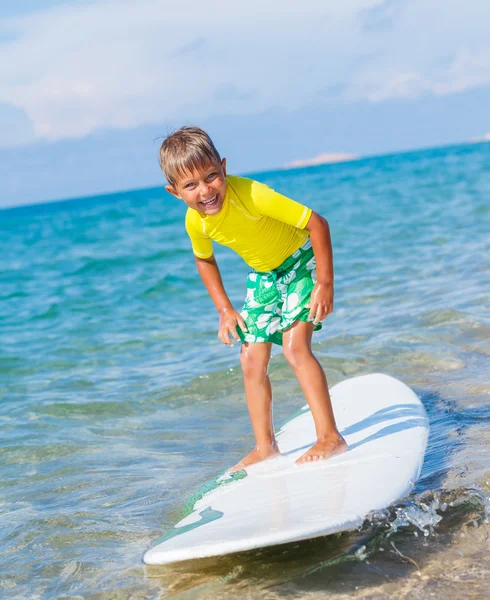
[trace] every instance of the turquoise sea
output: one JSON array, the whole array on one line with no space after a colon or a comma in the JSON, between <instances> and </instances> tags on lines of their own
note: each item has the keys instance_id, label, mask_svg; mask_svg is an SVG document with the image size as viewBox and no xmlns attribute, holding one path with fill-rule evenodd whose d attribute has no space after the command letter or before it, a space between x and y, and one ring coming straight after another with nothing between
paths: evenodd
<instances>
[{"instance_id":1,"label":"turquoise sea","mask_svg":"<svg viewBox=\"0 0 490 600\"><path fill-rule=\"evenodd\" d=\"M229 349L217 340L217 317L196 272L183 225L184 206L167 195L162 187L4 210L0 216L0 599L141 600L169 597L217 599L486 598L490 596L490 430L490 144L476 144L361 159L354 162L256 174L256 178L311 207L329 219L334 245L336 282L335 310L316 337L314 347L331 385L352 376L382 371L401 379L419 394L430 416L431 432L423 474L412 495L386 510L370 515L360 530L321 539L166 568L144 568L143 552L177 520L183 500L209 479L240 459L253 445L238 363L239 346ZM278 349L271 362L277 426L305 403L297 383ZM243 297L247 266L227 249L216 249L229 297L239 306Z\"/></svg>"}]
</instances>

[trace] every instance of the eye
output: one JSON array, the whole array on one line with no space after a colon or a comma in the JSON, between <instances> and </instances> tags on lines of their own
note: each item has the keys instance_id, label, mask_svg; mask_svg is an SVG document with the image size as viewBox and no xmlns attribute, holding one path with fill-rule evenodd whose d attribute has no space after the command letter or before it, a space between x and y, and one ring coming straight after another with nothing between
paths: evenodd
<instances>
[{"instance_id":1,"label":"eye","mask_svg":"<svg viewBox=\"0 0 490 600\"><path fill-rule=\"evenodd\" d=\"M189 183L184 186L187 189L191 189L189 188L194 187L195 184L193 183Z\"/></svg>"},{"instance_id":2,"label":"eye","mask_svg":"<svg viewBox=\"0 0 490 600\"><path fill-rule=\"evenodd\" d=\"M209 180L214 179L217 175L217 173L215 172L213 172L211 173L207 176L208 181Z\"/></svg>"}]
</instances>

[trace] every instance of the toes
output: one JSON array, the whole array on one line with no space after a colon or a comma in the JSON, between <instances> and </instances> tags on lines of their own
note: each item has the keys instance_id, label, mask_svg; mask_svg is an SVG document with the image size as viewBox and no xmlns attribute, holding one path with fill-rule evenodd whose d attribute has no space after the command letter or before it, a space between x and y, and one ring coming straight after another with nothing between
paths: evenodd
<instances>
[{"instance_id":1,"label":"toes","mask_svg":"<svg viewBox=\"0 0 490 600\"><path fill-rule=\"evenodd\" d=\"M344 441L340 448L334 447L326 449L322 448L314 450L314 448L310 448L309 452L302 456L296 460L296 464L300 465L301 464L321 461L326 460L339 454L343 452L348 448Z\"/></svg>"}]
</instances>

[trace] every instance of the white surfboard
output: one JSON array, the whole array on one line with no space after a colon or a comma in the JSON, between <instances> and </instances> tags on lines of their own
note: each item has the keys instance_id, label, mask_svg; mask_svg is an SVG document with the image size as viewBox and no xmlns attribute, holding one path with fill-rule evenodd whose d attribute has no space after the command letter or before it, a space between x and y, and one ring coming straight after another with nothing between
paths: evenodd
<instances>
[{"instance_id":1,"label":"white surfboard","mask_svg":"<svg viewBox=\"0 0 490 600\"><path fill-rule=\"evenodd\" d=\"M371 374L342 381L330 390L337 424L349 447L345 454L311 464L296 465L294 461L316 442L313 418L307 406L282 426L277 435L281 456L258 464L230 476L224 475L207 485L188 502L186 516L145 554L144 562L152 566L192 559L220 555L322 536L359 527L369 512L386 507L409 493L420 474L428 436L428 420L424 407L414 392L400 381L384 374Z\"/></svg>"}]
</instances>

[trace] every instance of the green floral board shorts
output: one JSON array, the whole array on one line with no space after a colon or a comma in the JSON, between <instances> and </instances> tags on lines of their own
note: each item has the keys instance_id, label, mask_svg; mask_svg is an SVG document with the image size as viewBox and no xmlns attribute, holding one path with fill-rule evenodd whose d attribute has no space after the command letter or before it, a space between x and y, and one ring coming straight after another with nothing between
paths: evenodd
<instances>
[{"instance_id":1,"label":"green floral board shorts","mask_svg":"<svg viewBox=\"0 0 490 600\"><path fill-rule=\"evenodd\" d=\"M316 264L310 239L305 244L284 261L281 265L272 271L262 272L253 271L249 273L247 280L247 294L241 314L249 330L246 334L237 326L238 335L243 342L271 342L282 346L283 331L288 328L296 321L308 322L314 320L308 318L310 309L306 307L310 300L311 293L316 282ZM321 330L321 323L317 323L314 329Z\"/></svg>"}]
</instances>

